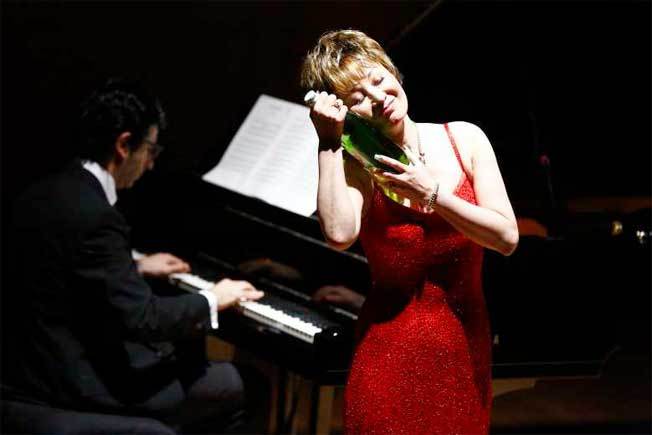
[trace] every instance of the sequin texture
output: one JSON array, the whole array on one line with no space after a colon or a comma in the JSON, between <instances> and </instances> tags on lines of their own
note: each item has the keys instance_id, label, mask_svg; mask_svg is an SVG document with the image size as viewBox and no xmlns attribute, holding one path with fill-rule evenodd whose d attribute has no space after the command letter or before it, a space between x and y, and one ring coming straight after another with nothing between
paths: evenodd
<instances>
[{"instance_id":1,"label":"sequin texture","mask_svg":"<svg viewBox=\"0 0 652 435\"><path fill-rule=\"evenodd\" d=\"M373 201L361 229L360 238L369 262L373 284L362 310L357 330L357 345L345 392L344 421L347 434L488 434L491 397L490 376L491 347L488 316L481 285L482 248L461 234L436 213L425 214L397 204L375 189ZM454 194L471 203L477 203L470 180L464 175ZM452 147L460 163L459 154L449 130Z\"/></svg>"}]
</instances>

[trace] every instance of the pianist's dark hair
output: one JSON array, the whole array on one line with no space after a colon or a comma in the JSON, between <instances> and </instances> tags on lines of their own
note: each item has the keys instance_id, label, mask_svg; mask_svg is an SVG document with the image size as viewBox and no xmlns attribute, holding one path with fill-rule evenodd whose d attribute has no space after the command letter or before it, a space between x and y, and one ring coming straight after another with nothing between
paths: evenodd
<instances>
[{"instance_id":1,"label":"pianist's dark hair","mask_svg":"<svg viewBox=\"0 0 652 435\"><path fill-rule=\"evenodd\" d=\"M154 125L161 129L165 128L165 114L158 99L152 94L140 83L121 79L109 79L106 84L92 93L81 105L81 113L78 134L78 154L80 158L93 160L104 165L113 157L115 139L123 132L130 132L132 136L128 144L133 150L142 145L145 136L149 128Z\"/></svg>"}]
</instances>

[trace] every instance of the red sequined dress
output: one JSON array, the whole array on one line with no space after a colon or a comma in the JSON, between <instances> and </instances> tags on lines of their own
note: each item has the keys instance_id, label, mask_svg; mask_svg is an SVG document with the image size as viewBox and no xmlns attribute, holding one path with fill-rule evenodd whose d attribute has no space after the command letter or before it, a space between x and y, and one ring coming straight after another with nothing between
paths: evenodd
<instances>
[{"instance_id":1,"label":"red sequined dress","mask_svg":"<svg viewBox=\"0 0 652 435\"><path fill-rule=\"evenodd\" d=\"M491 348L489 324L481 283L482 248L463 235L436 213L426 214L393 202L379 190L375 189L372 204L365 217L359 236L371 269L372 287L360 314L357 345L345 392L344 419L346 434L488 434L491 397L490 370ZM463 175L455 191L456 196L476 205L474 190L463 170ZM461 166L461 160L452 135L445 124L451 144Z\"/></svg>"}]
</instances>

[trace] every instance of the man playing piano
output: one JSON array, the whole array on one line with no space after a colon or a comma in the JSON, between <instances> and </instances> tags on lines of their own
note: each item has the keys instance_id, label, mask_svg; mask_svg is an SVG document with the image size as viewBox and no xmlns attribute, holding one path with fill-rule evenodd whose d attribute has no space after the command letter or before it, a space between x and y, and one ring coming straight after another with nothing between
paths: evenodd
<instances>
[{"instance_id":1,"label":"man playing piano","mask_svg":"<svg viewBox=\"0 0 652 435\"><path fill-rule=\"evenodd\" d=\"M224 279L211 288L196 294L162 297L154 295L143 276L162 276L190 270L185 262L169 254L148 255L137 261L132 261L128 227L122 216L113 206L117 199L115 189L130 188L146 170L153 168L155 159L161 148L157 145L159 130L164 127L164 114L158 100L134 84L112 81L90 96L82 106L80 128L80 159L73 162L65 171L34 186L17 203L14 211L15 265L21 279L3 292L5 307L17 313L15 329L21 336L5 348L5 386L11 394L29 402L65 409L123 415L137 415L155 417L185 432L230 430L241 424L244 406L244 382L237 369L228 362L207 362L203 354L179 352L184 343L192 343L217 326L217 312L242 301L257 300L263 295L248 282Z\"/></svg>"}]
</instances>

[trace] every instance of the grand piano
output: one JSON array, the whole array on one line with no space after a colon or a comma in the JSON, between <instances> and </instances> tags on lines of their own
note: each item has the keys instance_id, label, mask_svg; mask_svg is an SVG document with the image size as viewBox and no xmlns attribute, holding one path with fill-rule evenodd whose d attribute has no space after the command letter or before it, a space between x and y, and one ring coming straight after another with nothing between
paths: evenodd
<instances>
[{"instance_id":1,"label":"grand piano","mask_svg":"<svg viewBox=\"0 0 652 435\"><path fill-rule=\"evenodd\" d=\"M169 207L169 198L160 195L157 200L154 191L170 191L163 185L153 189L146 208L130 218L135 219L134 245L145 251L167 250L189 260L193 269L190 275L177 275L170 280L174 286L185 291L196 291L224 277L249 280L267 293L259 302L241 304L239 308L221 314L219 334L221 338L252 350L260 356L320 382L338 384L344 381L352 347L352 333L357 316L355 307L323 303L313 300L314 293L326 286L343 286L361 295L365 295L370 282L366 259L358 250L340 252L329 247L323 239L316 216L306 218L205 182L196 174L180 174L175 177L166 176L164 183L181 192L173 207ZM140 208L131 205L125 209L133 211ZM150 181L159 185L162 179Z\"/></svg>"}]
</instances>

